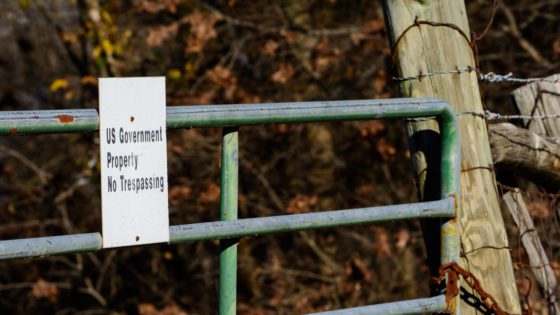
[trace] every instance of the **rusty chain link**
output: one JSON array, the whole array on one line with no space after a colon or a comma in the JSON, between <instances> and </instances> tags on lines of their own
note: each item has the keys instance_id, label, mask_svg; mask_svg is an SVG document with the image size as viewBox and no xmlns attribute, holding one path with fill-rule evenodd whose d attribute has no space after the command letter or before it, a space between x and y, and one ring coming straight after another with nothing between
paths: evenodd
<instances>
[{"instance_id":1,"label":"rusty chain link","mask_svg":"<svg viewBox=\"0 0 560 315\"><path fill-rule=\"evenodd\" d=\"M475 306L485 314L506 315L512 315L501 308L494 297L484 290L481 285L479 280L469 271L464 269L454 262L442 265L439 269L439 276L432 278L432 283L438 286L442 285L445 279L446 297L446 301L449 301L460 294L460 289L457 283L460 275L462 277L464 282L478 294L478 297L471 295L462 295L460 296L468 305ZM533 311L529 308L523 310L523 315L531 315Z\"/></svg>"}]
</instances>

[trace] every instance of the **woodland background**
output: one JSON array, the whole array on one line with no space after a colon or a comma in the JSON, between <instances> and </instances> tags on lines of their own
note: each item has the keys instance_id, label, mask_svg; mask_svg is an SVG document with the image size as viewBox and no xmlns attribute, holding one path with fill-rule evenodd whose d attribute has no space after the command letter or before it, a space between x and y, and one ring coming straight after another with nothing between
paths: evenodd
<instances>
[{"instance_id":1,"label":"woodland background","mask_svg":"<svg viewBox=\"0 0 560 315\"><path fill-rule=\"evenodd\" d=\"M97 78L108 76L167 76L167 104L180 105L381 98L398 97L383 16L381 1L347 0L224 1L156 0L5 0L0 2L0 110L75 108L97 108ZM240 218L412 202L417 200L403 125L399 120L321 124L260 126L240 129ZM238 310L240 314L291 314L362 305L428 295L429 273L425 261L425 248L418 222L402 222L370 226L325 230L242 239L239 248L239 283ZM8 314L213 314L217 310L218 242L201 242L172 246L160 245L104 251L99 253L0 262L0 313ZM0 144L0 239L101 231L98 134L3 137ZM543 76L560 71L560 0L518 0L503 2L488 33L479 43L480 68L483 72L514 73L520 76ZM220 129L169 130L168 137L170 224L218 220L220 140ZM542 184L525 181L523 189L540 197L527 202L539 222L553 266L560 267L560 243L551 241L559 235L555 201L542 194L557 193L560 187L541 188ZM481 83L485 107L499 113L514 113L509 94L518 85ZM467 4L472 31L481 33L492 16L492 1L468 0ZM519 275L519 294L533 301L533 310L540 311L538 292L524 274ZM498 164L498 181L505 184L524 181L513 172L501 172ZM512 250L514 263L523 261L523 252ZM510 247L520 247L514 236Z\"/></svg>"}]
</instances>

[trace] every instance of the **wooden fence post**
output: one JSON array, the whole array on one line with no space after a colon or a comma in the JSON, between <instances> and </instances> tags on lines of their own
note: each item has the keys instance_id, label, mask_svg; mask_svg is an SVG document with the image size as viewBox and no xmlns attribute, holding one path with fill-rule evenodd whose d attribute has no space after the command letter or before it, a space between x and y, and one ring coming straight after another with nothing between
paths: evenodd
<instances>
[{"instance_id":1,"label":"wooden fence post","mask_svg":"<svg viewBox=\"0 0 560 315\"><path fill-rule=\"evenodd\" d=\"M536 82L525 85L515 90L512 94L518 109L521 114L531 116L557 115L560 114L560 88L558 84L542 81L544 82ZM531 131L541 136L552 137L558 140L560 137L560 118L540 120L525 120L525 126ZM560 74L556 74L545 78L551 80L560 80Z\"/></svg>"},{"instance_id":2,"label":"wooden fence post","mask_svg":"<svg viewBox=\"0 0 560 315\"><path fill-rule=\"evenodd\" d=\"M395 70L401 78L416 77L402 80L400 84L401 93L407 97L432 97L447 100L457 113L472 111L483 112L476 71L464 70L476 67L470 43L470 34L464 0L384 0L385 15L388 29L394 51ZM461 265L480 279L483 288L492 295L506 312L517 314L521 313L505 228L501 214L485 120L478 116L466 114L458 117L461 132L462 150L462 211L460 221L462 229L462 256ZM437 126L433 121L410 122L407 126L421 198L425 200L438 198L433 183L438 183L437 164L438 154L433 152L438 147ZM439 247L439 243L435 243L429 232L426 236L432 260L434 253L433 248ZM479 313L472 307L462 302L461 314L474 314ZM428 75L447 70L457 73Z\"/></svg>"}]
</instances>

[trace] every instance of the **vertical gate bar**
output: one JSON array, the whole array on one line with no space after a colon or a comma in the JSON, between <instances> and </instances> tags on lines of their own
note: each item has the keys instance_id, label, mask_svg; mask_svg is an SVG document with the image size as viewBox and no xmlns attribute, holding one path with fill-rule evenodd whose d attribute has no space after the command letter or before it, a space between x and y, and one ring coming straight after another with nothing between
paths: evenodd
<instances>
[{"instance_id":1,"label":"vertical gate bar","mask_svg":"<svg viewBox=\"0 0 560 315\"><path fill-rule=\"evenodd\" d=\"M220 208L220 220L236 220L238 216L238 128L228 127L223 127L222 144L221 173ZM220 264L219 287L219 311L220 315L232 315L236 314L237 259L237 239L220 240Z\"/></svg>"},{"instance_id":2,"label":"vertical gate bar","mask_svg":"<svg viewBox=\"0 0 560 315\"><path fill-rule=\"evenodd\" d=\"M461 173L460 169L461 163L460 129L454 112L449 108L442 113L442 118L440 121L440 127L442 139L441 182L441 196L443 198L452 196L455 200L455 217L449 220L442 225L441 254L441 265L453 262L460 263L460 259L461 243L460 239L461 229L459 222L461 207L460 183ZM447 312L451 314L461 314L459 296L454 296L447 301ZM457 291L460 292L460 282L456 281Z\"/></svg>"}]
</instances>

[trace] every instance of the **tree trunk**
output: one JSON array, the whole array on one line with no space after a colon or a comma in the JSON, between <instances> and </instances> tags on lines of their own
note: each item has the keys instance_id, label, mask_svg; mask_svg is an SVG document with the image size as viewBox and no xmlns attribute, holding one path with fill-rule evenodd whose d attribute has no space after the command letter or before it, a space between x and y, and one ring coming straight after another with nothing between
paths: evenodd
<instances>
[{"instance_id":1,"label":"tree trunk","mask_svg":"<svg viewBox=\"0 0 560 315\"><path fill-rule=\"evenodd\" d=\"M417 76L421 78L402 81L400 87L404 97L433 97L446 100L458 112L472 111L481 112L482 108L476 71L457 74L422 76L429 72L462 69L475 66L472 50L463 34L470 34L464 1L460 0L384 0L386 19L393 45L398 42L394 55L399 77ZM485 121L473 115L460 115L459 120L462 144L462 205L460 222L462 230L461 239L463 252L461 265L479 278L484 289L495 297L500 306L509 313L521 313L503 220L501 213L492 165L492 160ZM420 193L424 200L439 198L439 191L434 191L434 183L439 183L437 151L439 147L436 124L432 121L410 122L407 127L412 149ZM425 21L454 24L457 28L441 25L430 25L419 23L415 26L415 21ZM476 314L476 310L462 302L461 314ZM429 247L438 247L440 243L430 243Z\"/></svg>"}]
</instances>

